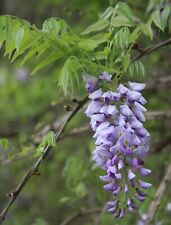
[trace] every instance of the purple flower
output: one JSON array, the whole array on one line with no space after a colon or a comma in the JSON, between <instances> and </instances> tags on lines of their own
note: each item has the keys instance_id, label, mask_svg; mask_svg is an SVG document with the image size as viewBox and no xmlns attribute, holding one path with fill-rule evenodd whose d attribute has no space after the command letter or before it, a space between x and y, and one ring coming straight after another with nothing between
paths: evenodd
<instances>
[{"instance_id":1,"label":"purple flower","mask_svg":"<svg viewBox=\"0 0 171 225\"><path fill-rule=\"evenodd\" d=\"M119 195L120 191L121 191L121 187L118 187L117 189L113 191L113 195L115 196Z\"/></svg>"},{"instance_id":2,"label":"purple flower","mask_svg":"<svg viewBox=\"0 0 171 225\"><path fill-rule=\"evenodd\" d=\"M134 114L138 120L142 122L146 120L145 119L143 112L139 109L138 108L134 110Z\"/></svg>"},{"instance_id":3,"label":"purple flower","mask_svg":"<svg viewBox=\"0 0 171 225\"><path fill-rule=\"evenodd\" d=\"M118 111L116 108L116 106L112 105L107 105L103 106L100 110L100 112L105 114L108 115L116 115Z\"/></svg>"},{"instance_id":4,"label":"purple flower","mask_svg":"<svg viewBox=\"0 0 171 225\"><path fill-rule=\"evenodd\" d=\"M86 82L87 82L86 87L86 88L89 93L93 93L95 91L99 88L99 83L97 78L92 76L86 75L88 76L85 76L83 77Z\"/></svg>"},{"instance_id":5,"label":"purple flower","mask_svg":"<svg viewBox=\"0 0 171 225\"><path fill-rule=\"evenodd\" d=\"M128 91L127 94L128 100L131 101L138 101L141 97L141 93L140 93L136 91Z\"/></svg>"},{"instance_id":6,"label":"purple flower","mask_svg":"<svg viewBox=\"0 0 171 225\"><path fill-rule=\"evenodd\" d=\"M142 128L139 128L135 130L137 135L138 136L142 138L149 136L149 134L145 128L144 127L140 127Z\"/></svg>"},{"instance_id":7,"label":"purple flower","mask_svg":"<svg viewBox=\"0 0 171 225\"><path fill-rule=\"evenodd\" d=\"M131 180L135 178L135 174L133 173L131 169L129 169L128 174L128 179Z\"/></svg>"},{"instance_id":8,"label":"purple flower","mask_svg":"<svg viewBox=\"0 0 171 225\"><path fill-rule=\"evenodd\" d=\"M112 78L112 75L111 75L106 72L102 72L100 75L100 79L101 79L107 82L111 82Z\"/></svg>"},{"instance_id":9,"label":"purple flower","mask_svg":"<svg viewBox=\"0 0 171 225\"><path fill-rule=\"evenodd\" d=\"M130 90L128 88L121 84L120 84L117 90L121 95L127 94L126 93Z\"/></svg>"},{"instance_id":10,"label":"purple flower","mask_svg":"<svg viewBox=\"0 0 171 225\"><path fill-rule=\"evenodd\" d=\"M111 191L116 189L117 188L119 187L114 183L110 183L105 185L104 184L104 189L108 191Z\"/></svg>"},{"instance_id":11,"label":"purple flower","mask_svg":"<svg viewBox=\"0 0 171 225\"><path fill-rule=\"evenodd\" d=\"M139 103L143 105L147 103L146 99L142 96L139 100Z\"/></svg>"},{"instance_id":12,"label":"purple flower","mask_svg":"<svg viewBox=\"0 0 171 225\"><path fill-rule=\"evenodd\" d=\"M129 119L129 122L132 128L137 129L142 127L143 125L141 122L134 117L133 117Z\"/></svg>"},{"instance_id":13,"label":"purple flower","mask_svg":"<svg viewBox=\"0 0 171 225\"><path fill-rule=\"evenodd\" d=\"M129 191L128 185L126 183L124 190L127 194Z\"/></svg>"},{"instance_id":14,"label":"purple flower","mask_svg":"<svg viewBox=\"0 0 171 225\"><path fill-rule=\"evenodd\" d=\"M133 115L133 114L130 108L126 105L121 105L120 107L120 111L123 116L129 117Z\"/></svg>"},{"instance_id":15,"label":"purple flower","mask_svg":"<svg viewBox=\"0 0 171 225\"><path fill-rule=\"evenodd\" d=\"M108 175L104 175L106 176L100 176L100 179L105 182L109 182L109 183L113 181L113 178Z\"/></svg>"},{"instance_id":16,"label":"purple flower","mask_svg":"<svg viewBox=\"0 0 171 225\"><path fill-rule=\"evenodd\" d=\"M151 170L146 168L140 168L140 173L144 176L148 176L151 172Z\"/></svg>"},{"instance_id":17,"label":"purple flower","mask_svg":"<svg viewBox=\"0 0 171 225\"><path fill-rule=\"evenodd\" d=\"M152 184L145 182L141 180L139 182L141 187L144 189L147 189L151 187L152 185Z\"/></svg>"},{"instance_id":18,"label":"purple flower","mask_svg":"<svg viewBox=\"0 0 171 225\"><path fill-rule=\"evenodd\" d=\"M128 82L128 84L131 90L139 92L143 90L145 88L145 84L132 82Z\"/></svg>"},{"instance_id":19,"label":"purple flower","mask_svg":"<svg viewBox=\"0 0 171 225\"><path fill-rule=\"evenodd\" d=\"M89 98L93 100L97 100L96 101L100 99L102 97L103 93L101 89L99 89L95 91L89 95Z\"/></svg>"},{"instance_id":20,"label":"purple flower","mask_svg":"<svg viewBox=\"0 0 171 225\"><path fill-rule=\"evenodd\" d=\"M86 112L85 112L87 116L94 115L92 114L99 113L102 107L102 104L100 102L96 101L92 101L87 108Z\"/></svg>"},{"instance_id":21,"label":"purple flower","mask_svg":"<svg viewBox=\"0 0 171 225\"><path fill-rule=\"evenodd\" d=\"M144 168L144 159L149 149L149 134L143 125L143 121L145 121L144 113L147 109L143 106L146 102L141 93L145 86L144 84L128 82L128 85L122 85L121 83L114 93L112 90L104 92L104 89L97 89L89 95L91 101L86 110L86 114L91 120L90 124L95 132L94 136L96 147L93 153L93 158L99 167L106 171L106 175L100 176L101 180L107 183L104 187L104 189L112 193L114 197L114 201L109 201L107 204L107 212L113 213L115 218L121 218L125 215L126 209L131 212L139 207L133 202L136 197L140 202L144 201L146 197L146 193L142 192L140 188L147 189L151 186L151 184L138 179L139 175L146 176L150 174L151 170ZM111 75L105 72L99 78L109 83L111 82ZM120 194L125 195L124 202L120 203Z\"/></svg>"},{"instance_id":22,"label":"purple flower","mask_svg":"<svg viewBox=\"0 0 171 225\"><path fill-rule=\"evenodd\" d=\"M123 160L120 159L118 163L118 168L119 170L123 169L124 165L124 164Z\"/></svg>"},{"instance_id":23,"label":"purple flower","mask_svg":"<svg viewBox=\"0 0 171 225\"><path fill-rule=\"evenodd\" d=\"M166 209L170 214L171 212L171 202L169 202L166 207Z\"/></svg>"},{"instance_id":24,"label":"purple flower","mask_svg":"<svg viewBox=\"0 0 171 225\"><path fill-rule=\"evenodd\" d=\"M115 205L114 207L108 208L106 211L109 213L115 213L116 209Z\"/></svg>"}]
</instances>

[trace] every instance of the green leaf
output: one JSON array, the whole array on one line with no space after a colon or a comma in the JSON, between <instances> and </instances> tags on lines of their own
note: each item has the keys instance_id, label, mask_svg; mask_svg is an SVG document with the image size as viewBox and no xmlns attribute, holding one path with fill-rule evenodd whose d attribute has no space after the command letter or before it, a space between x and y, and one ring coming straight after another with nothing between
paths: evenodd
<instances>
[{"instance_id":1,"label":"green leaf","mask_svg":"<svg viewBox=\"0 0 171 225\"><path fill-rule=\"evenodd\" d=\"M55 36L61 35L68 31L69 29L69 27L64 20L56 18L50 18L46 20L45 21L43 24L43 26L42 30L51 34Z\"/></svg>"},{"instance_id":2,"label":"green leaf","mask_svg":"<svg viewBox=\"0 0 171 225\"><path fill-rule=\"evenodd\" d=\"M0 145L5 149L7 149L9 145L9 143L8 139L4 138L3 138L1 139L0 140Z\"/></svg>"},{"instance_id":3,"label":"green leaf","mask_svg":"<svg viewBox=\"0 0 171 225\"><path fill-rule=\"evenodd\" d=\"M142 30L144 34L148 36L152 41L153 38L153 34L152 25L152 21L150 20L144 25Z\"/></svg>"},{"instance_id":4,"label":"green leaf","mask_svg":"<svg viewBox=\"0 0 171 225\"><path fill-rule=\"evenodd\" d=\"M131 21L133 17L134 16L129 6L127 6L129 5L123 2L119 2L118 5L118 7L117 11L118 15L121 15L130 19Z\"/></svg>"},{"instance_id":5,"label":"green leaf","mask_svg":"<svg viewBox=\"0 0 171 225\"><path fill-rule=\"evenodd\" d=\"M95 59L99 60L106 59L108 55L108 54L105 50L103 51L99 51L94 53L93 56Z\"/></svg>"},{"instance_id":6,"label":"green leaf","mask_svg":"<svg viewBox=\"0 0 171 225\"><path fill-rule=\"evenodd\" d=\"M24 31L24 36L21 42L20 41L20 45L17 52L16 50L12 58L11 62L13 62L17 57L21 55L28 49L32 46L32 41L31 41L32 39L30 35L30 33L27 29L27 27Z\"/></svg>"},{"instance_id":7,"label":"green leaf","mask_svg":"<svg viewBox=\"0 0 171 225\"><path fill-rule=\"evenodd\" d=\"M140 61L134 61L136 62L131 63L128 68L128 73L129 73L131 77L136 76L142 75L143 77L145 74L145 69L143 63Z\"/></svg>"},{"instance_id":8,"label":"green leaf","mask_svg":"<svg viewBox=\"0 0 171 225\"><path fill-rule=\"evenodd\" d=\"M21 45L21 42L24 36L24 29L21 27L20 27L16 34L16 43L15 44L17 52L18 52Z\"/></svg>"},{"instance_id":9,"label":"green leaf","mask_svg":"<svg viewBox=\"0 0 171 225\"><path fill-rule=\"evenodd\" d=\"M23 157L29 154L33 149L33 147L31 146L25 146L25 148L24 146L19 154L20 157Z\"/></svg>"},{"instance_id":10,"label":"green leaf","mask_svg":"<svg viewBox=\"0 0 171 225\"><path fill-rule=\"evenodd\" d=\"M141 24L139 25L134 29L130 35L129 40L130 43L135 43L139 37L143 29L143 25Z\"/></svg>"},{"instance_id":11,"label":"green leaf","mask_svg":"<svg viewBox=\"0 0 171 225\"><path fill-rule=\"evenodd\" d=\"M0 39L0 47L1 47L6 39L7 33L6 35L6 30L5 28L4 30L5 26L6 17L0 16L0 34L1 32Z\"/></svg>"},{"instance_id":12,"label":"green leaf","mask_svg":"<svg viewBox=\"0 0 171 225\"><path fill-rule=\"evenodd\" d=\"M107 19L102 19L100 20L86 28L82 33L82 35L85 35L90 33L93 32L101 31L108 27L110 23L109 22Z\"/></svg>"},{"instance_id":13,"label":"green leaf","mask_svg":"<svg viewBox=\"0 0 171 225\"><path fill-rule=\"evenodd\" d=\"M63 170L64 175L66 178L66 184L69 189L74 188L79 186L82 181L84 181L85 178L87 174L87 165L85 161L82 157L78 156L70 156L67 160L65 166Z\"/></svg>"},{"instance_id":14,"label":"green leaf","mask_svg":"<svg viewBox=\"0 0 171 225\"><path fill-rule=\"evenodd\" d=\"M141 61L137 61L136 63L135 61L135 71L137 75L140 75L145 76L145 68L142 62Z\"/></svg>"},{"instance_id":15,"label":"green leaf","mask_svg":"<svg viewBox=\"0 0 171 225\"><path fill-rule=\"evenodd\" d=\"M154 23L160 30L164 31L164 27L162 25L161 19L160 12L161 11L157 10L152 14L152 18L151 16L153 23L154 21Z\"/></svg>"},{"instance_id":16,"label":"green leaf","mask_svg":"<svg viewBox=\"0 0 171 225\"><path fill-rule=\"evenodd\" d=\"M90 38L84 39L79 39L78 42L78 48L84 49L84 50L88 51L92 51L99 46L99 45L108 41L111 35L110 33L105 33L103 34L102 34L98 35L100 34L91 37L91 40Z\"/></svg>"},{"instance_id":17,"label":"green leaf","mask_svg":"<svg viewBox=\"0 0 171 225\"><path fill-rule=\"evenodd\" d=\"M36 66L32 72L32 76L33 75L43 68L49 65L58 60L64 56L64 53L60 52L53 52L52 54L47 57Z\"/></svg>"},{"instance_id":18,"label":"green leaf","mask_svg":"<svg viewBox=\"0 0 171 225\"><path fill-rule=\"evenodd\" d=\"M79 41L78 44L78 48L85 49L83 50L89 51L93 50L98 47L99 43L95 40L89 39L83 39Z\"/></svg>"},{"instance_id":19,"label":"green leaf","mask_svg":"<svg viewBox=\"0 0 171 225\"><path fill-rule=\"evenodd\" d=\"M36 150L36 152L35 156L38 156L43 153L44 149L49 145L49 146L54 147L56 146L56 136L54 132L50 131L44 138L43 136L43 139Z\"/></svg>"},{"instance_id":20,"label":"green leaf","mask_svg":"<svg viewBox=\"0 0 171 225\"><path fill-rule=\"evenodd\" d=\"M110 6L111 7L109 7L100 15L100 19L104 19L102 20L107 19L113 14L114 8Z\"/></svg>"},{"instance_id":21,"label":"green leaf","mask_svg":"<svg viewBox=\"0 0 171 225\"><path fill-rule=\"evenodd\" d=\"M123 54L122 59L122 63L124 67L125 72L126 71L130 63L130 54Z\"/></svg>"},{"instance_id":22,"label":"green leaf","mask_svg":"<svg viewBox=\"0 0 171 225\"><path fill-rule=\"evenodd\" d=\"M5 17L5 28L6 32L7 36L6 34L7 37L6 42L6 47L8 45L11 40L12 36L12 21L10 17L6 16Z\"/></svg>"},{"instance_id":23,"label":"green leaf","mask_svg":"<svg viewBox=\"0 0 171 225\"><path fill-rule=\"evenodd\" d=\"M171 11L171 9L169 5L167 5L166 7L165 5L163 12L162 11L161 22L162 28L165 29L169 19L169 15Z\"/></svg>"},{"instance_id":24,"label":"green leaf","mask_svg":"<svg viewBox=\"0 0 171 225\"><path fill-rule=\"evenodd\" d=\"M111 24L113 27L128 26L134 26L134 23L128 18L124 16L114 16L116 17L112 17Z\"/></svg>"},{"instance_id":25,"label":"green leaf","mask_svg":"<svg viewBox=\"0 0 171 225\"><path fill-rule=\"evenodd\" d=\"M28 60L34 56L36 56L37 51L36 47L35 49L31 49L25 56L22 60L21 63L21 65L25 64Z\"/></svg>"},{"instance_id":26,"label":"green leaf","mask_svg":"<svg viewBox=\"0 0 171 225\"><path fill-rule=\"evenodd\" d=\"M6 18L6 27L5 25L6 32L6 36L5 51L4 56L8 55L7 54L11 55L13 51L16 47L16 33L19 28L20 25L18 21L15 23L13 23L13 20L11 18L7 17Z\"/></svg>"},{"instance_id":27,"label":"green leaf","mask_svg":"<svg viewBox=\"0 0 171 225\"><path fill-rule=\"evenodd\" d=\"M88 192L86 187L84 183L82 182L80 183L79 184L75 189L74 187L74 191L79 199L80 199L86 196Z\"/></svg>"},{"instance_id":28,"label":"green leaf","mask_svg":"<svg viewBox=\"0 0 171 225\"><path fill-rule=\"evenodd\" d=\"M118 72L118 71L113 65L112 68L98 64L94 62L91 61L93 60L88 60L84 58L80 58L82 59L79 59L80 63L85 66L83 67L85 68L84 70L88 73L90 73L98 76L102 71L104 71L108 72L112 74L116 72ZM105 54L107 54L106 52Z\"/></svg>"},{"instance_id":29,"label":"green leaf","mask_svg":"<svg viewBox=\"0 0 171 225\"><path fill-rule=\"evenodd\" d=\"M37 218L35 222L31 224L34 225L48 225L50 223L48 223L42 218Z\"/></svg>"},{"instance_id":30,"label":"green leaf","mask_svg":"<svg viewBox=\"0 0 171 225\"><path fill-rule=\"evenodd\" d=\"M66 95L69 91L70 89L73 92L75 86L79 87L79 76L82 70L83 72L84 70L83 66L80 63L78 58L71 56L65 62L63 66L58 75L57 80L58 84L63 90Z\"/></svg>"},{"instance_id":31,"label":"green leaf","mask_svg":"<svg viewBox=\"0 0 171 225\"><path fill-rule=\"evenodd\" d=\"M117 31L114 37L114 39L116 47L122 47L120 48L128 47L130 36L130 32L128 28L127 27L123 27L125 28L121 28L118 32Z\"/></svg>"}]
</instances>

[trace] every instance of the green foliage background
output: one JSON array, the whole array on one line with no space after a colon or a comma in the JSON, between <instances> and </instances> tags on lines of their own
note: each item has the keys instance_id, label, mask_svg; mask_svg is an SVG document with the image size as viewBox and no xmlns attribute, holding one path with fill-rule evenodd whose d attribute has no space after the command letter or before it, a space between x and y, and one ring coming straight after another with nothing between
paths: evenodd
<instances>
[{"instance_id":1,"label":"green foliage background","mask_svg":"<svg viewBox=\"0 0 171 225\"><path fill-rule=\"evenodd\" d=\"M58 225L69 216L82 210L98 208L103 208L105 202L111 197L102 188L103 184L98 178L103 172L95 166L91 159L94 143L91 130L68 135L56 145L54 141L53 132L46 136L49 126L54 132L67 113L62 106L68 105L73 109L74 103L70 100L74 98L81 99L86 93L81 73L86 73L98 76L100 72L105 70L116 75L111 88L114 88L120 78L122 82L130 80L140 81L150 84L154 81L170 75L170 46L165 47L130 64L131 60L138 54L136 43L141 49L153 45L170 38L171 24L171 6L169 2L156 0L145 1L139 0L135 2L131 1L75 0L68 1L56 0L18 0L12 1L8 0L0 2L0 10L3 15L14 15L12 16L0 16L0 42L1 46L0 79L0 161L1 165L0 176L1 180L0 191L0 209L4 206L7 200L6 194L13 190L38 156L48 141L53 147L53 152L42 164L40 170L41 176L34 176L23 191L11 209L4 224L9 225ZM149 193L149 197L142 205L138 213L126 216L122 221L114 220L111 215L104 214L101 218L99 225L122 224L135 224L140 218L140 213L146 213L155 192L163 177L168 164L171 160L169 152L169 145L158 153L154 152L157 145L170 136L170 118L164 118L147 121L146 126L151 132L151 150L146 164L153 172L149 179L153 186ZM145 92L145 96L148 101L148 111L169 110L171 92L168 84L167 88L154 88ZM164 225L170 225L170 217L166 209L167 203L171 201L171 192L168 188L162 199L158 212L155 217L155 221L162 220ZM70 133L73 129L86 127L89 122L84 113L84 107L67 127L66 133ZM98 214L89 214L74 221L70 224L80 224L91 225L95 223ZM55 127L53 121L57 121Z\"/></svg>"}]
</instances>

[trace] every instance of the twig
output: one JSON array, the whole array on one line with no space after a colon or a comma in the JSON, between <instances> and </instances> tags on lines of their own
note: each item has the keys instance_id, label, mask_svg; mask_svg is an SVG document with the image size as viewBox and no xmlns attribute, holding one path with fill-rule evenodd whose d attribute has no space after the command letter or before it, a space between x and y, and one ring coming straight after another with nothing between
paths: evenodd
<instances>
[{"instance_id":1,"label":"twig","mask_svg":"<svg viewBox=\"0 0 171 225\"><path fill-rule=\"evenodd\" d=\"M33 143L37 145L38 144L40 143L43 137L44 136L51 130L55 130L55 131L59 129L60 126L58 121L58 124L56 120L50 125L46 125L40 132L33 136ZM171 118L171 110L162 110L160 111L153 111L145 113L145 116L147 120L160 119L167 118ZM79 135L81 133L85 132L89 130L89 126L87 125L83 126L85 127L76 128L65 134L64 137L66 137L74 135Z\"/></svg>"},{"instance_id":2,"label":"twig","mask_svg":"<svg viewBox=\"0 0 171 225\"><path fill-rule=\"evenodd\" d=\"M163 119L167 119L171 118L171 110L162 110L158 111L154 111L146 112L145 115L146 119L149 120ZM56 128L55 130L59 129L59 122L57 126L57 121L58 120L54 121L52 125L47 125L37 134L33 137L33 144L38 145L41 141L43 136L47 134L51 129L52 131L52 127L56 126ZM59 138L58 143L61 139L75 135L79 135L86 132L90 130L89 125L85 125L84 127L75 128L69 132L64 134L63 136ZM0 164L2 165L6 165L10 163L15 160L21 159L22 158L20 157L15 157L11 159L8 159L0 160ZM160 149L164 147L162 146L169 145L167 144L171 143L171 138L168 137L166 141L165 139L161 144L161 147L156 145L157 152L160 152ZM28 155L21 157L24 158L31 154L29 151ZM34 152L33 150L32 152Z\"/></svg>"},{"instance_id":3,"label":"twig","mask_svg":"<svg viewBox=\"0 0 171 225\"><path fill-rule=\"evenodd\" d=\"M6 158L2 159L0 157L0 166L2 166L10 164L11 162L27 158L30 156L32 156L35 152L34 148L39 144L40 144L41 141L43 137L41 137L37 136L36 139L34 137L33 142L33 146L31 146L32 150L28 152L28 153L23 156L20 156L20 154L17 155L9 159L10 158ZM58 141L58 142L62 140L67 137L70 137L75 136L73 137L79 136L86 132L91 131L89 125L85 125L85 126L72 129L71 131L67 132L61 136L59 140ZM46 130L46 133L44 128L44 135L46 135L51 129ZM47 126L49 126L48 124ZM39 134L40 136L40 133Z\"/></svg>"},{"instance_id":4,"label":"twig","mask_svg":"<svg viewBox=\"0 0 171 225\"><path fill-rule=\"evenodd\" d=\"M64 220L60 225L67 225L75 220L79 218L90 214L97 213L101 212L102 209L100 208L96 208L94 209L90 209L83 211L82 211L75 213L69 217Z\"/></svg>"},{"instance_id":5,"label":"twig","mask_svg":"<svg viewBox=\"0 0 171 225\"><path fill-rule=\"evenodd\" d=\"M146 55L150 54L154 52L163 47L171 44L171 38L169 38L169 39L159 43L153 46L145 48L142 52L134 57L131 61L131 63L132 63L137 60L145 56Z\"/></svg>"},{"instance_id":6,"label":"twig","mask_svg":"<svg viewBox=\"0 0 171 225\"><path fill-rule=\"evenodd\" d=\"M162 110L158 111L155 111L147 112L146 111L145 116L147 120L160 119L166 119L171 118L171 110Z\"/></svg>"},{"instance_id":7,"label":"twig","mask_svg":"<svg viewBox=\"0 0 171 225\"><path fill-rule=\"evenodd\" d=\"M76 136L77 135L81 135L81 134L92 130L90 130L90 125L86 124L88 125L85 125L85 126L72 129L71 131L63 135L62 138Z\"/></svg>"},{"instance_id":8,"label":"twig","mask_svg":"<svg viewBox=\"0 0 171 225\"><path fill-rule=\"evenodd\" d=\"M29 181L31 179L32 175L39 174L39 167L42 161L48 156L51 151L51 146L49 145L48 144L44 150L44 151L31 168L26 174L18 185L15 189L14 191L13 191L9 194L10 198L9 200L3 209L0 214L0 223L1 225L4 220L6 215L12 205L20 193ZM70 121L75 115L82 107L87 101L88 100L87 96L81 101L79 101L77 105L72 112L71 112L61 128L58 133L57 132L55 136L57 142L58 141L63 133L66 127Z\"/></svg>"},{"instance_id":9,"label":"twig","mask_svg":"<svg viewBox=\"0 0 171 225\"><path fill-rule=\"evenodd\" d=\"M171 144L171 135L168 136L168 137L160 142L155 143L153 147L151 152L153 153L157 153L158 154L159 153L165 148Z\"/></svg>"},{"instance_id":10,"label":"twig","mask_svg":"<svg viewBox=\"0 0 171 225\"><path fill-rule=\"evenodd\" d=\"M162 181L154 197L154 200L151 202L147 216L147 218L144 225L150 225L154 218L155 214L156 213L161 201L163 195L167 186L167 185L171 180L171 164L170 164Z\"/></svg>"},{"instance_id":11,"label":"twig","mask_svg":"<svg viewBox=\"0 0 171 225\"><path fill-rule=\"evenodd\" d=\"M103 208L102 208L100 212L97 216L94 221L94 225L99 225L100 223L100 221L102 217L106 211L106 203Z\"/></svg>"},{"instance_id":12,"label":"twig","mask_svg":"<svg viewBox=\"0 0 171 225\"><path fill-rule=\"evenodd\" d=\"M155 80L147 83L145 87L145 91L152 91L157 90L161 88L164 88L171 87L171 75L169 76L168 76L161 78Z\"/></svg>"},{"instance_id":13,"label":"twig","mask_svg":"<svg viewBox=\"0 0 171 225\"><path fill-rule=\"evenodd\" d=\"M58 126L55 119L55 121L50 125L46 125L43 129L42 127L42 130L33 136L33 143L36 145L40 143L42 139L50 130L55 130L56 132L59 128L60 126L58 122ZM86 125L82 127L75 128L68 132L63 135L62 138L75 135L79 135L83 133L88 131L90 127L91 126ZM56 127L55 125L56 123Z\"/></svg>"}]
</instances>

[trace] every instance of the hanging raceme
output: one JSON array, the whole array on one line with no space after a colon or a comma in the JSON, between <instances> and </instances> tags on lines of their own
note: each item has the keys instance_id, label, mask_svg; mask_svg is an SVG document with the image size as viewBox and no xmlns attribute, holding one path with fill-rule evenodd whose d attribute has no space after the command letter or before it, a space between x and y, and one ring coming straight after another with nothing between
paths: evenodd
<instances>
[{"instance_id":1,"label":"hanging raceme","mask_svg":"<svg viewBox=\"0 0 171 225\"><path fill-rule=\"evenodd\" d=\"M93 137L96 138L96 147L93 153L93 158L99 167L106 171L106 175L100 177L101 180L107 183L104 187L105 190L112 192L113 196L113 199L107 203L107 212L113 213L115 217L123 218L127 210L131 212L138 208L137 199L141 202L144 201L147 194L142 190L150 188L151 184L143 181L143 176L148 176L151 171L144 167L144 157L146 156L149 149L149 139L150 135L143 125L145 120L144 113L147 109L143 106L147 102L140 92L144 89L145 85L141 83L128 82L128 84L124 85L120 84L115 92L111 90L106 91L99 87L98 80L89 78L87 85L87 89L89 93L90 102L85 113L91 120L90 125L95 133ZM112 76L104 71L100 76L101 80L108 84L112 84Z\"/></svg>"}]
</instances>

